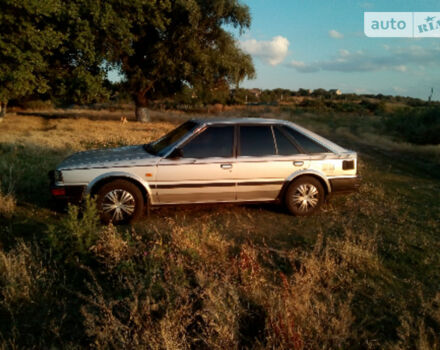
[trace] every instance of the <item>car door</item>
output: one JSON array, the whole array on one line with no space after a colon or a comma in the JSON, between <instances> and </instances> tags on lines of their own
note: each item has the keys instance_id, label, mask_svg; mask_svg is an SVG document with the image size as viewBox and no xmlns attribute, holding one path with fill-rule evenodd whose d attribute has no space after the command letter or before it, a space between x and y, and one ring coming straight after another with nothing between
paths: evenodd
<instances>
[{"instance_id":1,"label":"car door","mask_svg":"<svg viewBox=\"0 0 440 350\"><path fill-rule=\"evenodd\" d=\"M332 152L325 147L299 131L287 126L282 126L281 129L289 138L295 142L295 143L302 152L307 154L310 162L307 169L323 173L328 176L332 176L335 172L340 161L334 158Z\"/></svg>"},{"instance_id":2,"label":"car door","mask_svg":"<svg viewBox=\"0 0 440 350\"><path fill-rule=\"evenodd\" d=\"M233 180L235 155L235 127L231 125L213 125L203 129L191 138L180 148L184 155L177 159L166 158L159 161L158 165L155 189L160 204L183 203L226 202L235 200L235 181Z\"/></svg>"},{"instance_id":3,"label":"car door","mask_svg":"<svg viewBox=\"0 0 440 350\"><path fill-rule=\"evenodd\" d=\"M298 148L286 134L275 125L241 125L239 128L239 136L237 160L235 166L235 173L237 181L237 201L268 201L276 199L285 181L293 172L298 171L307 167L309 162L308 155L302 154Z\"/></svg>"}]
</instances>

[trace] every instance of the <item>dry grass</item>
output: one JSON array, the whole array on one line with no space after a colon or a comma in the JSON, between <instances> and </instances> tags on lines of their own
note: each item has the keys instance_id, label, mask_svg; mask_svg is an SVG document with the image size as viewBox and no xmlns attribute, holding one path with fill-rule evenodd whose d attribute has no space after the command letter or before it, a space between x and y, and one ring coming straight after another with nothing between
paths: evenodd
<instances>
[{"instance_id":1,"label":"dry grass","mask_svg":"<svg viewBox=\"0 0 440 350\"><path fill-rule=\"evenodd\" d=\"M87 334L93 338L97 348L122 347L181 349L197 346L218 349L232 349L246 346L289 349L318 348L339 348L348 346L356 341L355 318L351 311L352 298L358 284L353 282L359 271L377 272L380 268L374 240L347 232L343 238L324 242L320 238L312 252L288 251L283 252L291 265L300 260L301 267L289 276L265 266L274 266L274 260L269 251L250 244L243 245L234 255L234 245L223 235L207 225L186 228L172 222L170 235L158 232L140 236L132 231L127 242L110 227L103 231L103 237L112 237L99 249L92 249L103 266L112 276L115 272L115 261L119 261L119 266L132 266L126 270L120 270L118 287L128 290L128 297L121 299L108 296L91 270L92 281L89 285L91 296L80 295L86 302L82 309ZM140 261L147 266L146 276L150 275L150 284L138 279L140 275L133 272L140 267ZM128 244L131 251L128 255Z\"/></svg>"},{"instance_id":2,"label":"dry grass","mask_svg":"<svg viewBox=\"0 0 440 350\"><path fill-rule=\"evenodd\" d=\"M22 241L20 241L15 248L7 253L0 251L0 280L1 290L0 294L2 297L0 303L8 309L31 303L38 288L38 283L41 278L45 274L45 270L38 258L34 256L30 246Z\"/></svg>"},{"instance_id":3,"label":"dry grass","mask_svg":"<svg viewBox=\"0 0 440 350\"><path fill-rule=\"evenodd\" d=\"M99 121L83 118L75 120L69 119L46 119L41 117L16 115L6 117L0 128L0 142L17 145L34 145L40 147L46 147L52 149L70 149L72 152L86 148L118 144L136 144L147 143L161 136L170 130L175 127L175 123L165 122L156 122L149 124L143 124L134 122L130 122L123 124L117 121Z\"/></svg>"},{"instance_id":4,"label":"dry grass","mask_svg":"<svg viewBox=\"0 0 440 350\"><path fill-rule=\"evenodd\" d=\"M172 121L164 121L166 113L157 111L151 124L120 123L118 112L109 113L117 120L69 119L22 115L8 115L0 126L0 180L6 193L17 200L11 215L0 214L0 318L0 348L29 348L214 349L282 349L399 348L431 349L440 347L439 244L438 180L429 177L426 170L403 148L373 134L365 119L352 127L347 127L348 120L330 120L311 114L297 115L296 121L359 151L364 182L359 192L348 197L336 198L320 213L309 218L294 218L276 206L196 206L159 209L133 227L103 227L96 221L96 212L91 201L81 214L73 207L66 216L47 209L47 171L69 153L90 148L145 143L163 134L189 115L175 112ZM224 110L222 116L292 117L276 108L259 107L254 109ZM412 154L431 160L432 154L418 148ZM412 169L406 166L408 156Z\"/></svg>"},{"instance_id":5,"label":"dry grass","mask_svg":"<svg viewBox=\"0 0 440 350\"><path fill-rule=\"evenodd\" d=\"M16 200L12 193L4 194L2 193L0 188L0 216L2 216L6 218L6 219L10 219L14 213L15 212L16 204Z\"/></svg>"}]
</instances>

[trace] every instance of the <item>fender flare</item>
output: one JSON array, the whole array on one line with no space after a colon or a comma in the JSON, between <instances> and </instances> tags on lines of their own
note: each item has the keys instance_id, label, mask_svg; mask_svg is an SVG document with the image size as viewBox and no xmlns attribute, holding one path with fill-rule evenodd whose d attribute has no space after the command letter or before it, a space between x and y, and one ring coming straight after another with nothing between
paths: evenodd
<instances>
[{"instance_id":1,"label":"fender flare","mask_svg":"<svg viewBox=\"0 0 440 350\"><path fill-rule=\"evenodd\" d=\"M290 176L286 178L285 182L279 194L278 198L281 199L283 198L285 192L292 181L299 177L304 176L310 175L316 177L320 180L322 181L325 186L325 190L327 191L327 195L331 193L331 186L329 181L326 175L323 173L317 170L311 169L305 169L294 172Z\"/></svg>"},{"instance_id":2,"label":"fender flare","mask_svg":"<svg viewBox=\"0 0 440 350\"><path fill-rule=\"evenodd\" d=\"M130 173L119 171L114 171L106 173L100 175L91 181L87 186L85 192L86 194L90 194L95 185L104 180L115 179L122 179L126 178L134 181L138 184L144 189L147 194L149 199L153 198L152 197L152 191L148 183L138 176L134 175Z\"/></svg>"}]
</instances>

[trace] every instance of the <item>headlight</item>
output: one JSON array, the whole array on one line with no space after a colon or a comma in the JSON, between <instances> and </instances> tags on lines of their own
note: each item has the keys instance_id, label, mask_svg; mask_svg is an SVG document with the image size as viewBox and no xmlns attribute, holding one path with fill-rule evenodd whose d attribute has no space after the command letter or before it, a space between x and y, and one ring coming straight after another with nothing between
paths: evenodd
<instances>
[{"instance_id":1,"label":"headlight","mask_svg":"<svg viewBox=\"0 0 440 350\"><path fill-rule=\"evenodd\" d=\"M62 172L58 170L55 170L54 175L55 182L62 182L63 180Z\"/></svg>"}]
</instances>

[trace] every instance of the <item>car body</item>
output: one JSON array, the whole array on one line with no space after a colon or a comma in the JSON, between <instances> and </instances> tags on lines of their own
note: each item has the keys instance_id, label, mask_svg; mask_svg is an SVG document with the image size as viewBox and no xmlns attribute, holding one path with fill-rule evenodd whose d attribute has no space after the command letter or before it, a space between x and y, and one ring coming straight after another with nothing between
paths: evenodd
<instances>
[{"instance_id":1,"label":"car body","mask_svg":"<svg viewBox=\"0 0 440 350\"><path fill-rule=\"evenodd\" d=\"M51 192L55 198L78 203L88 194L97 196L98 207L105 221L128 222L140 216L145 206L196 203L242 202L259 202L280 201L285 203L291 212L297 215L308 215L318 209L329 194L355 190L359 184L357 169L357 154L338 145L298 125L284 120L254 118L226 119L190 119L160 139L149 144L87 151L76 153L62 161L51 174Z\"/></svg>"}]
</instances>

